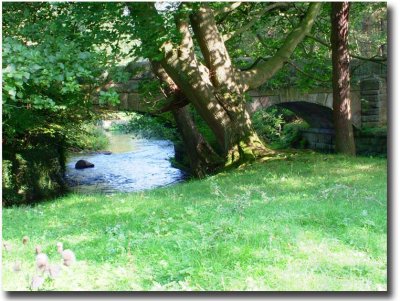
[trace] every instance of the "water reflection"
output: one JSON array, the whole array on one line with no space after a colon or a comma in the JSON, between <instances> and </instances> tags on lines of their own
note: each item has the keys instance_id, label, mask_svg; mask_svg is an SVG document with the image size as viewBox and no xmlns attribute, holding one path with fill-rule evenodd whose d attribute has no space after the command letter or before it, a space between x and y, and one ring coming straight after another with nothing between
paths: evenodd
<instances>
[{"instance_id":1,"label":"water reflection","mask_svg":"<svg viewBox=\"0 0 400 301\"><path fill-rule=\"evenodd\" d=\"M66 173L66 181L73 191L81 193L90 193L101 192L106 193L138 191L171 184L185 180L185 175L182 171L171 166L169 159L174 156L174 149L173 145L170 141L162 140L133 139L130 134L107 133L110 140L110 145L108 149L113 153L110 155L101 154L73 155L68 159ZM74 168L75 164L79 159L83 159L93 163L96 167L86 169L78 170Z\"/></svg>"}]
</instances>

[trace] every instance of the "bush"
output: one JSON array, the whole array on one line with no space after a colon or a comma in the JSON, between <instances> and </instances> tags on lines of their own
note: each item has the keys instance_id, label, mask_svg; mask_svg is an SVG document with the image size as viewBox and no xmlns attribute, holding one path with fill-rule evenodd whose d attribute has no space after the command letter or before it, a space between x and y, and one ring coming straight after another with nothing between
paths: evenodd
<instances>
[{"instance_id":1,"label":"bush","mask_svg":"<svg viewBox=\"0 0 400 301\"><path fill-rule=\"evenodd\" d=\"M102 129L94 124L89 123L82 125L81 130L83 131L78 132L74 138L70 138L69 146L71 150L78 151L92 151L105 150L109 144L109 140Z\"/></svg>"},{"instance_id":2,"label":"bush","mask_svg":"<svg viewBox=\"0 0 400 301\"><path fill-rule=\"evenodd\" d=\"M255 112L252 116L252 120L254 128L262 140L263 139L267 143L271 143L280 139L282 132L282 128L285 122L283 115L277 108L273 108L266 110L262 110Z\"/></svg>"},{"instance_id":3,"label":"bush","mask_svg":"<svg viewBox=\"0 0 400 301\"><path fill-rule=\"evenodd\" d=\"M165 117L156 117L148 115L144 115L136 113L132 113L132 117L127 124L118 124L114 125L112 129L114 130L133 134L139 138L152 139L164 139L173 141L177 141L179 136L178 135L175 127L173 126L172 121Z\"/></svg>"},{"instance_id":4,"label":"bush","mask_svg":"<svg viewBox=\"0 0 400 301\"><path fill-rule=\"evenodd\" d=\"M302 139L301 130L308 127L308 124L302 120L297 118L291 111L284 109L273 107L273 108L258 111L253 114L252 119L253 125L260 138L266 143L275 148L287 148L291 147L304 148L306 142Z\"/></svg>"},{"instance_id":5,"label":"bush","mask_svg":"<svg viewBox=\"0 0 400 301\"><path fill-rule=\"evenodd\" d=\"M306 140L303 138L301 130L309 127L308 124L300 120L297 120L297 121L290 123L284 125L283 128L281 137L280 137L279 141L274 141L276 142L272 145L276 148L288 148L292 147L297 148L305 148L306 144Z\"/></svg>"},{"instance_id":6,"label":"bush","mask_svg":"<svg viewBox=\"0 0 400 301\"><path fill-rule=\"evenodd\" d=\"M35 144L31 144L25 149L13 149L7 148L3 149L2 174L2 202L3 206L8 206L18 204L24 204L33 203L39 200L53 197L63 192L65 188L63 177L65 166L65 146L63 140L43 135L35 137Z\"/></svg>"},{"instance_id":7,"label":"bush","mask_svg":"<svg viewBox=\"0 0 400 301\"><path fill-rule=\"evenodd\" d=\"M80 50L75 44L56 37L47 39L44 44L31 44L22 42L15 38L5 37L3 41L3 84L2 88L3 104L2 124L3 128L3 203L9 205L16 203L28 203L57 194L63 190L62 176L65 162L63 158L66 149L69 145L74 145L76 137L82 133L81 123L93 119L90 100L93 87L99 84L99 79L105 63L103 55ZM102 95L104 101L114 101L115 93ZM100 141L95 141L95 147L99 147Z\"/></svg>"}]
</instances>

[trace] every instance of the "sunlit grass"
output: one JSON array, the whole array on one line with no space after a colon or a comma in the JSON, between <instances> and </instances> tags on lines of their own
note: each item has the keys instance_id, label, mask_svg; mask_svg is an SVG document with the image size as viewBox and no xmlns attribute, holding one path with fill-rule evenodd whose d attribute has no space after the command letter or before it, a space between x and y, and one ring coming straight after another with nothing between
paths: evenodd
<instances>
[{"instance_id":1,"label":"sunlit grass","mask_svg":"<svg viewBox=\"0 0 400 301\"><path fill-rule=\"evenodd\" d=\"M288 159L254 164L245 168L210 177L202 181L195 181L150 191L128 194L82 196L74 194L35 206L3 209L3 239L11 243L14 249L10 252L3 251L3 290L27 290L34 272L34 246L40 243L52 262L60 262L55 245L58 240L76 253L78 263L70 268L63 267L62 275L54 280L47 279L42 289L49 290L321 290L347 290L364 291L387 290L387 277L386 160L373 158L354 158L310 153L290 156ZM21 261L22 271L13 272L14 261ZM31 238L27 246L22 246L21 239L25 234Z\"/></svg>"}]
</instances>

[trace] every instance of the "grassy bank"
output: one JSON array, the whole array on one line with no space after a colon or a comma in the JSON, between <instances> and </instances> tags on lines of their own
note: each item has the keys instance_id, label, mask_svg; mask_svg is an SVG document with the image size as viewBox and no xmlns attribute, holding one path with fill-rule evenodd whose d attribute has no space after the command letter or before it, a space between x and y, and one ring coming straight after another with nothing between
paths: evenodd
<instances>
[{"instance_id":1,"label":"grassy bank","mask_svg":"<svg viewBox=\"0 0 400 301\"><path fill-rule=\"evenodd\" d=\"M386 290L386 228L386 188L387 176L385 159L362 158L347 158L335 155L323 155L312 153L303 153L286 160L254 164L244 169L214 176L202 181L195 181L140 193L90 196L71 195L33 207L3 208L3 239L9 242L13 248L10 252L3 251L3 290L26 290L34 273L34 246L40 243L52 262L60 262L55 245L58 240L76 253L78 261L71 269L64 267L60 276L53 280L47 279L42 289L52 290L285 290ZM13 263L21 260L21 272L13 272ZM21 240L24 235L31 237L29 243L23 247Z\"/></svg>"}]
</instances>

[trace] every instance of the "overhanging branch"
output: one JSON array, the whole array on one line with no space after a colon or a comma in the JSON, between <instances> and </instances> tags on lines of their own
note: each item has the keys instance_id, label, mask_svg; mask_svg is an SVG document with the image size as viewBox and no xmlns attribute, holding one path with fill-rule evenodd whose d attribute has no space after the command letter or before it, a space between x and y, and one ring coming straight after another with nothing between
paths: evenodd
<instances>
[{"instance_id":1,"label":"overhanging branch","mask_svg":"<svg viewBox=\"0 0 400 301\"><path fill-rule=\"evenodd\" d=\"M385 57L380 57L374 56L370 58L365 57L357 55L355 55L351 53L349 53L350 57L361 60L374 62L379 64L386 65L383 63L387 61L387 58ZM330 44L315 36L309 34L306 37L313 40L330 49L331 49L331 45Z\"/></svg>"},{"instance_id":2,"label":"overhanging branch","mask_svg":"<svg viewBox=\"0 0 400 301\"><path fill-rule=\"evenodd\" d=\"M314 2L309 5L306 15L300 23L286 38L282 46L281 47L272 58L265 62L260 63L253 68L247 71L241 72L242 82L245 90L254 89L265 83L269 79L277 72L281 69L283 65L287 62L297 46L304 38L309 33L322 5L321 3Z\"/></svg>"},{"instance_id":3,"label":"overhanging branch","mask_svg":"<svg viewBox=\"0 0 400 301\"><path fill-rule=\"evenodd\" d=\"M218 10L215 10L214 13L214 17L215 17L221 14L226 14L231 12L237 8L243 3L241 2L235 2L228 4L229 5L223 7Z\"/></svg>"},{"instance_id":4,"label":"overhanging branch","mask_svg":"<svg viewBox=\"0 0 400 301\"><path fill-rule=\"evenodd\" d=\"M316 81L323 82L321 83L326 83L331 82L331 79L327 80L324 80L317 78L310 74L306 72L300 68L294 63L292 61L288 61L287 63L294 67L297 71L310 78Z\"/></svg>"},{"instance_id":5,"label":"overhanging branch","mask_svg":"<svg viewBox=\"0 0 400 301\"><path fill-rule=\"evenodd\" d=\"M310 74L306 72L299 67L293 62L291 61L287 61L287 63L294 67L297 71L310 78L316 81L318 81L324 83L331 82L331 80L324 80L317 78ZM269 57L258 57L252 64L251 66L245 68L239 69L242 71L250 70L252 68L262 61L269 61L267 60L271 58Z\"/></svg>"},{"instance_id":6,"label":"overhanging branch","mask_svg":"<svg viewBox=\"0 0 400 301\"><path fill-rule=\"evenodd\" d=\"M285 2L279 2L273 4L266 7L260 12L257 14L253 16L251 16L252 20L245 25L243 26L239 29L235 31L228 33L223 36L223 41L225 42L233 37L238 35L246 31L252 27L253 25L257 23L259 18L260 18L269 11L270 11L277 8L287 7L289 4Z\"/></svg>"}]
</instances>

